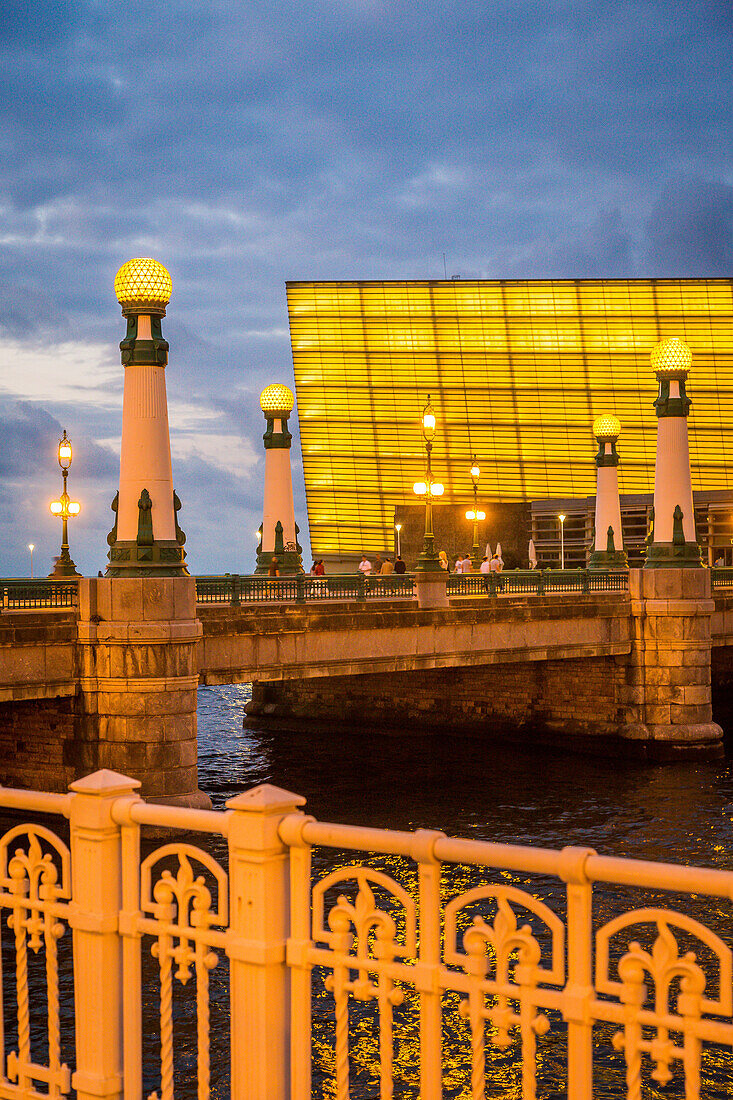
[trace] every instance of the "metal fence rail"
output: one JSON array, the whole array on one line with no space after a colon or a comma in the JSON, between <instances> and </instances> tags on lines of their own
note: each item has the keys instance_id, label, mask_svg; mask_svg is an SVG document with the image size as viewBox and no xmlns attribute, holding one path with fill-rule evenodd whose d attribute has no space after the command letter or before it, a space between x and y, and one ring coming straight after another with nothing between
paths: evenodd
<instances>
[{"instance_id":1,"label":"metal fence rail","mask_svg":"<svg viewBox=\"0 0 733 1100\"><path fill-rule=\"evenodd\" d=\"M228 604L234 606L253 603L280 602L366 601L372 599L412 599L415 594L415 574L365 576L361 574L331 575L320 577L305 575L275 578L250 575L226 574L196 577L197 602L204 604ZM624 571L566 570L522 571L515 570L499 573L477 574L450 574L447 579L448 596L496 596L504 594L543 594L555 592L625 591L628 586L628 573ZM77 606L77 580L35 580L9 579L0 581L1 607L6 609L60 608ZM733 587L733 569L712 569L713 588Z\"/></svg>"},{"instance_id":2,"label":"metal fence rail","mask_svg":"<svg viewBox=\"0 0 733 1100\"><path fill-rule=\"evenodd\" d=\"M625 591L628 587L628 571L578 570L514 570L481 574L452 574L448 577L447 588L448 596L467 595L533 594L542 595L551 592L574 592Z\"/></svg>"},{"instance_id":3,"label":"metal fence rail","mask_svg":"<svg viewBox=\"0 0 733 1100\"><path fill-rule=\"evenodd\" d=\"M713 590L733 587L733 568L727 567L711 567L711 581Z\"/></svg>"},{"instance_id":4,"label":"metal fence rail","mask_svg":"<svg viewBox=\"0 0 733 1100\"><path fill-rule=\"evenodd\" d=\"M333 575L314 577L308 575L274 578L259 576L231 574L196 578L197 598L198 603L226 603L233 605L266 602L312 602L377 599L412 598L414 594L414 577L410 574L365 576L361 574Z\"/></svg>"},{"instance_id":5,"label":"metal fence rail","mask_svg":"<svg viewBox=\"0 0 733 1100\"><path fill-rule=\"evenodd\" d=\"M0 581L0 606L7 610L43 608L60 608L77 606L78 583L74 579L66 580L25 580L7 579Z\"/></svg>"},{"instance_id":6,"label":"metal fence rail","mask_svg":"<svg viewBox=\"0 0 733 1100\"><path fill-rule=\"evenodd\" d=\"M603 1089L638 1100L649 1074L661 1085L676 1077L676 1097L722 1096L733 1072L733 958L728 909L733 892L733 872L600 856L588 848L545 849L452 838L438 831L403 832L319 822L298 810L305 800L273 786L259 786L229 801L225 813L149 805L135 795L136 782L106 771L74 783L69 796L1 789L0 807L69 818L70 844L45 824L17 824L0 837L0 908L8 911L5 965L0 977L6 1020L18 1021L5 1032L5 1060L0 1062L0 1095L63 1097L73 1085L80 1100L119 1097L141 1100L143 1081L153 1082L162 1098L209 1098L212 1071L233 1100L311 1100L312 1096L377 1095L389 1099L398 1080L401 1095L440 1100L446 1074L452 1090L477 1100L504 1093L508 1060L523 1100L536 1100L538 1065L565 1065L568 1097L593 1100L594 1061L602 1063ZM59 942L72 928L75 1050L69 1047L70 1022L59 1007ZM163 843L139 845L143 824L175 831ZM210 1050L229 1034L230 1083ZM219 838L220 860L190 839L192 830ZM593 884L613 884L613 906L600 913ZM222 981L228 990L230 1026L212 1027L222 1013ZM143 1004L153 998L157 1021L144 1033ZM210 997L212 975L225 956L230 966ZM319 1030L317 1079L313 1079L313 1026ZM142 955L151 960L156 978L144 985ZM324 850L338 850L336 869L324 870ZM704 1066L701 1055L709 1043L718 1049ZM184 1012L193 1030L180 1035ZM70 973L63 975L68 1013Z\"/></svg>"}]
</instances>

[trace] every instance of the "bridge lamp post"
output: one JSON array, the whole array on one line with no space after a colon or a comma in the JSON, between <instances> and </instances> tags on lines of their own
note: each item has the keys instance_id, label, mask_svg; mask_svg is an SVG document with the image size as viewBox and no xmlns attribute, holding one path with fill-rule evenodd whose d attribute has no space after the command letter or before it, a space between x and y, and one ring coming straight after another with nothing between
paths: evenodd
<instances>
[{"instance_id":1,"label":"bridge lamp post","mask_svg":"<svg viewBox=\"0 0 733 1100\"><path fill-rule=\"evenodd\" d=\"M397 557L401 557L401 543L400 534L403 524L399 523L395 525L395 529L397 537Z\"/></svg>"},{"instance_id":2,"label":"bridge lamp post","mask_svg":"<svg viewBox=\"0 0 733 1100\"><path fill-rule=\"evenodd\" d=\"M435 550L432 514L433 499L443 495L444 489L442 484L433 480L431 464L431 458L436 422L436 418L428 395L428 402L422 412L422 432L425 443L426 459L425 481L413 483L413 492L425 500L425 523L424 544L416 568L417 573L442 573L438 555Z\"/></svg>"},{"instance_id":3,"label":"bridge lamp post","mask_svg":"<svg viewBox=\"0 0 733 1100\"><path fill-rule=\"evenodd\" d=\"M564 570L564 524L566 517L563 513L559 515L561 538L561 570Z\"/></svg>"},{"instance_id":4,"label":"bridge lamp post","mask_svg":"<svg viewBox=\"0 0 733 1100\"><path fill-rule=\"evenodd\" d=\"M31 543L27 545L30 552L30 577L32 580L34 576L33 567L33 552L36 545Z\"/></svg>"},{"instance_id":5,"label":"bridge lamp post","mask_svg":"<svg viewBox=\"0 0 733 1100\"><path fill-rule=\"evenodd\" d=\"M62 519L62 538L61 553L50 576L59 577L80 576L69 553L68 532L68 518L77 516L80 512L80 504L70 499L67 490L68 471L72 462L72 449L71 444L65 429L58 446L58 461L62 471L63 479L63 490L60 498L51 502L50 510L53 515L58 516Z\"/></svg>"},{"instance_id":6,"label":"bridge lamp post","mask_svg":"<svg viewBox=\"0 0 733 1100\"><path fill-rule=\"evenodd\" d=\"M475 455L472 459L472 465L470 471L473 489L473 509L466 512L466 519L473 522L474 526L473 531L472 561L474 571L478 571L480 564L480 554L478 536L478 522L486 519L486 512L478 510L477 499L478 485L480 474L480 470Z\"/></svg>"},{"instance_id":7,"label":"bridge lamp post","mask_svg":"<svg viewBox=\"0 0 733 1100\"><path fill-rule=\"evenodd\" d=\"M690 465L687 417L691 403L686 391L688 373L692 363L692 351L679 337L663 339L651 352L651 361L659 386L658 395L654 403L658 424L652 527L647 547L645 568L702 568L700 547L696 535Z\"/></svg>"}]
</instances>

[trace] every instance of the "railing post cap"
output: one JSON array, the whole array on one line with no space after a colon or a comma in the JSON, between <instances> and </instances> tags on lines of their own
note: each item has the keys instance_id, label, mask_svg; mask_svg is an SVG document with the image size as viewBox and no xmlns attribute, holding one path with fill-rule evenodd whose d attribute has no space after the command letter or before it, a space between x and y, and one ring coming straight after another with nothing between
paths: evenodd
<instances>
[{"instance_id":1,"label":"railing post cap","mask_svg":"<svg viewBox=\"0 0 733 1100\"><path fill-rule=\"evenodd\" d=\"M304 797L270 784L261 784L228 800L225 804L228 809L257 813L265 813L269 814L293 809L306 804Z\"/></svg>"},{"instance_id":2,"label":"railing post cap","mask_svg":"<svg viewBox=\"0 0 733 1100\"><path fill-rule=\"evenodd\" d=\"M102 769L69 784L69 789L74 793L101 797L126 793L133 791L141 786L140 781L108 769Z\"/></svg>"}]
</instances>

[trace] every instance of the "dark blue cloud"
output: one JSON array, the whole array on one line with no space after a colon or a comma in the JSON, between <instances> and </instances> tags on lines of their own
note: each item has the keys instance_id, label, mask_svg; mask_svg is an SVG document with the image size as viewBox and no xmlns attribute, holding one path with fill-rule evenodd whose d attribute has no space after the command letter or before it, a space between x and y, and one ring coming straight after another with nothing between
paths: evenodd
<instances>
[{"instance_id":1,"label":"dark blue cloud","mask_svg":"<svg viewBox=\"0 0 733 1100\"><path fill-rule=\"evenodd\" d=\"M273 378L292 382L284 288L286 279L440 277L444 251L450 271L492 277L729 274L733 9L728 0L623 0L607 6L592 0L449 0L412 4L390 0L314 0L299 7L279 1L173 0L153 13L147 0L9 0L0 23L0 338L115 347L125 330L112 291L113 272L130 255L156 255L173 272L174 292L165 328L172 349L167 382L172 401L214 412L219 435L236 434L258 453L262 428L256 394ZM73 412L93 440L119 435L119 412L96 404L71 409L51 391L42 408L57 421ZM179 467L180 496L196 510L224 471L202 453ZM225 489L232 514L247 516L257 511L256 474ZM221 555L207 518L189 520L189 549L198 541L203 563ZM38 412L39 430L54 433Z\"/></svg>"}]
</instances>

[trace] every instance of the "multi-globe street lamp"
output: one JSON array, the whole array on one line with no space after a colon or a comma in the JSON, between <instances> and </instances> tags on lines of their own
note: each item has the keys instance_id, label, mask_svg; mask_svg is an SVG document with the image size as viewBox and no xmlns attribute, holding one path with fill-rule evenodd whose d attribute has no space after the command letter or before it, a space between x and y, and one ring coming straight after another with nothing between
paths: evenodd
<instances>
[{"instance_id":1,"label":"multi-globe street lamp","mask_svg":"<svg viewBox=\"0 0 733 1100\"><path fill-rule=\"evenodd\" d=\"M425 525L424 544L416 568L416 572L441 572L439 556L435 550L432 517L432 503L434 498L443 496L444 486L432 478L431 457L436 424L436 417L428 396L428 401L423 410L422 419L422 433L425 444L426 458L425 481L413 483L413 492L425 500Z\"/></svg>"},{"instance_id":2,"label":"multi-globe street lamp","mask_svg":"<svg viewBox=\"0 0 733 1100\"><path fill-rule=\"evenodd\" d=\"M478 523L486 519L486 512L478 510L477 498L480 469L477 464L476 456L473 456L470 472L473 489L473 509L466 511L466 519L473 522L474 526L473 531L472 562L474 571L478 571L481 561L478 537Z\"/></svg>"},{"instance_id":3,"label":"multi-globe street lamp","mask_svg":"<svg viewBox=\"0 0 733 1100\"><path fill-rule=\"evenodd\" d=\"M69 553L68 534L68 519L78 515L80 511L80 504L70 499L67 490L67 483L68 471L72 462L72 450L71 443L64 429L58 448L58 461L62 471L63 479L63 490L60 498L51 502L50 509L52 514L62 519L62 538L61 553L50 576L57 577L80 576Z\"/></svg>"},{"instance_id":4,"label":"multi-globe street lamp","mask_svg":"<svg viewBox=\"0 0 733 1100\"><path fill-rule=\"evenodd\" d=\"M558 518L560 522L561 544L561 569L564 570L564 524L566 517L564 514L560 514Z\"/></svg>"}]
</instances>

